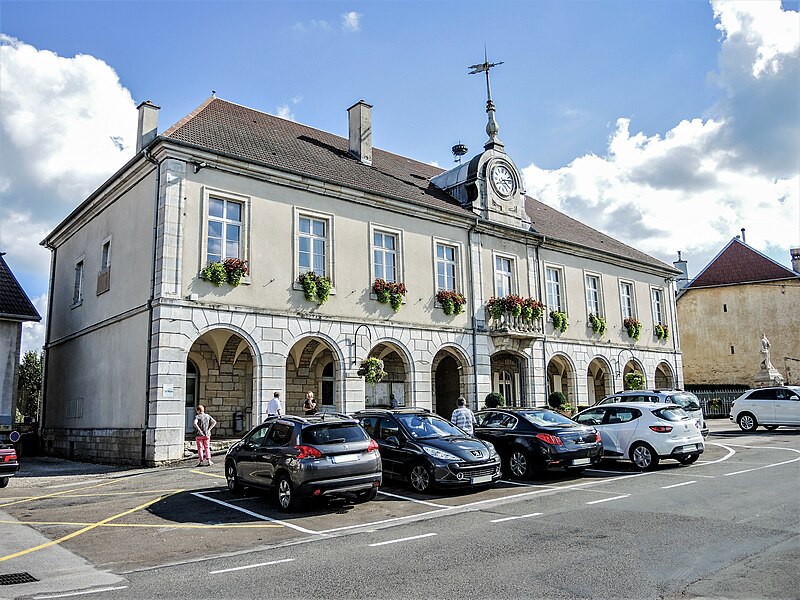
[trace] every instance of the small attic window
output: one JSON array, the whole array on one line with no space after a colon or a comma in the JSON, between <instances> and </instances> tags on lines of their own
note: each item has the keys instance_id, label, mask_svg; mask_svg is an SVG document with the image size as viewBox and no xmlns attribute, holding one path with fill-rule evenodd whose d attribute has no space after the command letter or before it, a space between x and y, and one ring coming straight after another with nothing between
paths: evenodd
<instances>
[{"instance_id":1,"label":"small attic window","mask_svg":"<svg viewBox=\"0 0 800 600\"><path fill-rule=\"evenodd\" d=\"M728 312L727 305L728 304L723 304L723 312L727 313Z\"/></svg>"}]
</instances>

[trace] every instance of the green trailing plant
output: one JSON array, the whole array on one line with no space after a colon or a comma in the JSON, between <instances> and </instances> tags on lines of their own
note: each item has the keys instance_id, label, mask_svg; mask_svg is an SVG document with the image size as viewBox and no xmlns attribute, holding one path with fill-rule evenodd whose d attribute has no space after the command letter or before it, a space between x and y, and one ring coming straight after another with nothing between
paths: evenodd
<instances>
[{"instance_id":1,"label":"green trailing plant","mask_svg":"<svg viewBox=\"0 0 800 600\"><path fill-rule=\"evenodd\" d=\"M227 281L227 273L223 264L219 262L210 262L201 272L201 277L206 280L215 285L218 286Z\"/></svg>"},{"instance_id":2,"label":"green trailing plant","mask_svg":"<svg viewBox=\"0 0 800 600\"><path fill-rule=\"evenodd\" d=\"M462 294L454 291L444 290L440 290L436 295L436 300L441 304L443 311L446 315L457 315L463 313L466 302L466 297Z\"/></svg>"},{"instance_id":3,"label":"green trailing plant","mask_svg":"<svg viewBox=\"0 0 800 600\"><path fill-rule=\"evenodd\" d=\"M627 331L629 337L635 340L639 340L642 326L641 322L636 319L632 317L629 317L624 320L623 324Z\"/></svg>"},{"instance_id":4,"label":"green trailing plant","mask_svg":"<svg viewBox=\"0 0 800 600\"><path fill-rule=\"evenodd\" d=\"M317 275L313 271L309 271L300 275L298 281L302 286L306 300L312 302L316 301L318 304L322 305L328 300L332 285L330 279L326 276Z\"/></svg>"},{"instance_id":5,"label":"green trailing plant","mask_svg":"<svg viewBox=\"0 0 800 600\"><path fill-rule=\"evenodd\" d=\"M378 302L390 304L395 312L399 311L402 306L403 300L407 292L406 286L402 283L398 282L388 282L382 278L378 278L373 282L372 291L376 294Z\"/></svg>"},{"instance_id":6,"label":"green trailing plant","mask_svg":"<svg viewBox=\"0 0 800 600\"><path fill-rule=\"evenodd\" d=\"M229 284L235 287L239 285L243 276L245 276L249 274L248 262L237 258L230 258L225 260L223 264L226 274L226 279Z\"/></svg>"},{"instance_id":7,"label":"green trailing plant","mask_svg":"<svg viewBox=\"0 0 800 600\"><path fill-rule=\"evenodd\" d=\"M568 327L568 319L566 313L559 311L550 311L550 317L553 323L555 329L559 329L562 333L566 331Z\"/></svg>"},{"instance_id":8,"label":"green trailing plant","mask_svg":"<svg viewBox=\"0 0 800 600\"><path fill-rule=\"evenodd\" d=\"M508 294L504 299L505 309L510 312L513 317L517 318L521 316L524 304L523 298L517 295L513 294Z\"/></svg>"},{"instance_id":9,"label":"green trailing plant","mask_svg":"<svg viewBox=\"0 0 800 600\"><path fill-rule=\"evenodd\" d=\"M492 296L487 303L487 307L491 315L494 320L500 320L505 309L503 301L503 298L499 298Z\"/></svg>"},{"instance_id":10,"label":"green trailing plant","mask_svg":"<svg viewBox=\"0 0 800 600\"><path fill-rule=\"evenodd\" d=\"M317 300L320 304L324 304L329 298L330 293L332 286L330 279L327 277L318 277L316 283L316 294Z\"/></svg>"},{"instance_id":11,"label":"green trailing plant","mask_svg":"<svg viewBox=\"0 0 800 600\"><path fill-rule=\"evenodd\" d=\"M505 399L500 393L496 392L491 392L484 398L484 403L487 408L494 408L503 407L505 404Z\"/></svg>"},{"instance_id":12,"label":"green trailing plant","mask_svg":"<svg viewBox=\"0 0 800 600\"><path fill-rule=\"evenodd\" d=\"M384 368L384 362L378 358L370 357L362 362L357 374L365 379L366 383L376 384L383 380L387 374Z\"/></svg>"},{"instance_id":13,"label":"green trailing plant","mask_svg":"<svg viewBox=\"0 0 800 600\"><path fill-rule=\"evenodd\" d=\"M656 324L654 327L654 332L656 336L659 340L667 340L669 336L669 330L667 324Z\"/></svg>"},{"instance_id":14,"label":"green trailing plant","mask_svg":"<svg viewBox=\"0 0 800 600\"><path fill-rule=\"evenodd\" d=\"M516 318L521 318L526 322L534 322L542 317L544 310L544 305L536 299L530 298L524 298L518 295L510 294L504 297L491 297L487 303L487 308L494 320L499 320L506 311Z\"/></svg>"},{"instance_id":15,"label":"green trailing plant","mask_svg":"<svg viewBox=\"0 0 800 600\"><path fill-rule=\"evenodd\" d=\"M633 390L639 390L643 389L645 385L645 381L643 373L637 371L633 371L625 374L624 379L626 385L626 389Z\"/></svg>"},{"instance_id":16,"label":"green trailing plant","mask_svg":"<svg viewBox=\"0 0 800 600\"><path fill-rule=\"evenodd\" d=\"M594 334L604 335L607 329L606 321L602 316L596 315L590 313L588 318L590 327L591 327Z\"/></svg>"}]
</instances>

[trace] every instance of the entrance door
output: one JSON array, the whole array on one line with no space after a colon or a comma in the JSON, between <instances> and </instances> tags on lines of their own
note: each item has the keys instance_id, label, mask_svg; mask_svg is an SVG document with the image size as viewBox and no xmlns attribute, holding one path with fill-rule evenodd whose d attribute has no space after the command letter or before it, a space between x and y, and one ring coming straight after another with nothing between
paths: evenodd
<instances>
[{"instance_id":1,"label":"entrance door","mask_svg":"<svg viewBox=\"0 0 800 600\"><path fill-rule=\"evenodd\" d=\"M193 424L196 413L197 401L197 385L198 379L197 370L195 366L191 361L187 361L186 368L185 399L185 432L190 433L194 432L194 428Z\"/></svg>"},{"instance_id":2,"label":"entrance door","mask_svg":"<svg viewBox=\"0 0 800 600\"><path fill-rule=\"evenodd\" d=\"M448 356L443 358L437 367L435 373L435 405L437 413L448 420L457 406L457 400L460 394L458 364L452 357Z\"/></svg>"},{"instance_id":3,"label":"entrance door","mask_svg":"<svg viewBox=\"0 0 800 600\"><path fill-rule=\"evenodd\" d=\"M335 406L334 389L334 379L333 362L330 362L324 367L322 375L322 387L321 392L322 396L321 403L324 406Z\"/></svg>"}]
</instances>

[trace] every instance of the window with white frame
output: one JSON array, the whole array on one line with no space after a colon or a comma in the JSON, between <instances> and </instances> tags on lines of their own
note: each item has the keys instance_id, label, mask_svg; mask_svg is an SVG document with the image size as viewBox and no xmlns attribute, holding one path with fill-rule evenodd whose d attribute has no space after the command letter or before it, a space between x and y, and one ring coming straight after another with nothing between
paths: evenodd
<instances>
[{"instance_id":1,"label":"window with white frame","mask_svg":"<svg viewBox=\"0 0 800 600\"><path fill-rule=\"evenodd\" d=\"M328 276L327 267L328 245L328 220L308 216L299 216L298 221L298 265L300 274L312 271L320 276Z\"/></svg>"},{"instance_id":2,"label":"window with white frame","mask_svg":"<svg viewBox=\"0 0 800 600\"><path fill-rule=\"evenodd\" d=\"M241 258L242 211L243 207L242 203L215 197L208 197L207 247L207 262L222 262L229 258Z\"/></svg>"},{"instance_id":3,"label":"window with white frame","mask_svg":"<svg viewBox=\"0 0 800 600\"><path fill-rule=\"evenodd\" d=\"M597 316L601 316L600 293L600 281L599 276L588 274L585 277L586 299L588 313Z\"/></svg>"},{"instance_id":4,"label":"window with white frame","mask_svg":"<svg viewBox=\"0 0 800 600\"><path fill-rule=\"evenodd\" d=\"M654 324L664 324L664 318L663 293L660 288L651 288L653 319Z\"/></svg>"},{"instance_id":5,"label":"window with white frame","mask_svg":"<svg viewBox=\"0 0 800 600\"><path fill-rule=\"evenodd\" d=\"M620 282L620 289L621 307L623 319L632 318L634 317L634 307L633 284L628 282Z\"/></svg>"},{"instance_id":6,"label":"window with white frame","mask_svg":"<svg viewBox=\"0 0 800 600\"><path fill-rule=\"evenodd\" d=\"M546 267L546 285L548 308L552 311L564 312L561 283L563 278L561 269L550 267Z\"/></svg>"},{"instance_id":7,"label":"window with white frame","mask_svg":"<svg viewBox=\"0 0 800 600\"><path fill-rule=\"evenodd\" d=\"M75 264L74 279L74 284L72 304L75 305L79 304L82 300L82 293L84 273L84 261L80 260Z\"/></svg>"},{"instance_id":8,"label":"window with white frame","mask_svg":"<svg viewBox=\"0 0 800 600\"><path fill-rule=\"evenodd\" d=\"M112 241L108 240L102 244L101 261L101 271L106 271L110 267L111 253L111 242Z\"/></svg>"},{"instance_id":9,"label":"window with white frame","mask_svg":"<svg viewBox=\"0 0 800 600\"><path fill-rule=\"evenodd\" d=\"M458 249L454 246L441 243L436 243L436 250L437 291L444 290L455 291L456 287L458 271Z\"/></svg>"},{"instance_id":10,"label":"window with white frame","mask_svg":"<svg viewBox=\"0 0 800 600\"><path fill-rule=\"evenodd\" d=\"M505 257L495 256L495 292L497 297L503 297L513 293L513 260Z\"/></svg>"},{"instance_id":11,"label":"window with white frame","mask_svg":"<svg viewBox=\"0 0 800 600\"><path fill-rule=\"evenodd\" d=\"M398 282L398 238L395 234L377 230L373 232L373 261L374 279L383 279L388 282Z\"/></svg>"}]
</instances>

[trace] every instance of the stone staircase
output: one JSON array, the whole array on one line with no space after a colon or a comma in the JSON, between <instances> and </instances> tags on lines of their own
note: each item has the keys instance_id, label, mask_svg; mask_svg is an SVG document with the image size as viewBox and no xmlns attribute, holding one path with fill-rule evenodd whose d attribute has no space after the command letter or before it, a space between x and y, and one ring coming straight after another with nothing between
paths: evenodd
<instances>
[{"instance_id":1,"label":"stone staircase","mask_svg":"<svg viewBox=\"0 0 800 600\"><path fill-rule=\"evenodd\" d=\"M212 456L223 454L227 452L228 448L240 440L242 438L230 438L214 439L212 435L212 439L210 445ZM195 458L197 457L197 448L194 438L186 439L184 443L184 459Z\"/></svg>"}]
</instances>

